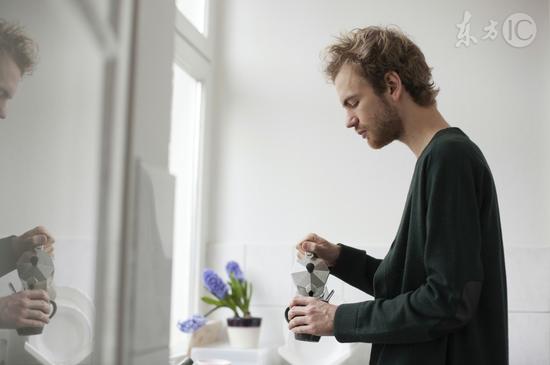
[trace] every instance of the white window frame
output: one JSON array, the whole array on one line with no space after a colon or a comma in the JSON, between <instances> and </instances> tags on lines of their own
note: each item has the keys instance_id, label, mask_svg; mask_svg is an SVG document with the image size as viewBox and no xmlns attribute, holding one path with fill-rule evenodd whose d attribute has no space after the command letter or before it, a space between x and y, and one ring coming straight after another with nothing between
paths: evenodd
<instances>
[{"instance_id":1,"label":"white window frame","mask_svg":"<svg viewBox=\"0 0 550 365\"><path fill-rule=\"evenodd\" d=\"M207 165L208 137L208 127L211 107L213 70L212 63L213 47L212 30L214 9L216 0L207 0L205 15L205 34L200 33L195 27L180 11L176 9L175 32L175 48L174 63L196 80L202 83L201 105L197 149L197 167L195 184L192 188L194 195L192 211L194 219L191 225L190 235L192 244L190 248L190 255L188 263L189 277L188 287L186 289L189 296L188 314L201 313L201 307L199 300L202 279L200 273L205 261L206 236L205 235L207 211L207 193L209 189L205 175L209 169ZM171 357L174 358L185 354L187 345L180 343L177 349L170 348ZM181 265L182 263L173 262L172 265Z\"/></svg>"},{"instance_id":2,"label":"white window frame","mask_svg":"<svg viewBox=\"0 0 550 365\"><path fill-rule=\"evenodd\" d=\"M177 35L176 38L179 36L186 40L190 44L199 52L203 55L208 62L212 61L214 50L212 33L213 35L214 13L215 5L216 0L206 0L205 18L205 31L203 35L179 10L176 10L175 26Z\"/></svg>"}]
</instances>

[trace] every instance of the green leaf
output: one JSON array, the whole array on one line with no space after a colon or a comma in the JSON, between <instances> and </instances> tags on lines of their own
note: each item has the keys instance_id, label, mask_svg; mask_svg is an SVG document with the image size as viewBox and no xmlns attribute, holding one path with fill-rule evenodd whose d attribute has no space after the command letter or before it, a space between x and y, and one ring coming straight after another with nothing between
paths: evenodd
<instances>
[{"instance_id":1,"label":"green leaf","mask_svg":"<svg viewBox=\"0 0 550 365\"><path fill-rule=\"evenodd\" d=\"M230 280L232 292L235 296L235 298L237 302L241 302L243 298L243 294L241 284L238 280L236 280L233 274L232 272Z\"/></svg>"},{"instance_id":2,"label":"green leaf","mask_svg":"<svg viewBox=\"0 0 550 365\"><path fill-rule=\"evenodd\" d=\"M220 301L210 297L204 296L200 298L202 299L201 300L206 303L211 305L218 306L224 306L223 302Z\"/></svg>"},{"instance_id":3,"label":"green leaf","mask_svg":"<svg viewBox=\"0 0 550 365\"><path fill-rule=\"evenodd\" d=\"M250 291L249 296L247 300L247 302L248 304L246 305L249 305L251 300L253 288L252 289L252 284L250 284Z\"/></svg>"},{"instance_id":4,"label":"green leaf","mask_svg":"<svg viewBox=\"0 0 550 365\"><path fill-rule=\"evenodd\" d=\"M233 297L231 296L227 296L226 298L229 305L234 311L237 306Z\"/></svg>"}]
</instances>

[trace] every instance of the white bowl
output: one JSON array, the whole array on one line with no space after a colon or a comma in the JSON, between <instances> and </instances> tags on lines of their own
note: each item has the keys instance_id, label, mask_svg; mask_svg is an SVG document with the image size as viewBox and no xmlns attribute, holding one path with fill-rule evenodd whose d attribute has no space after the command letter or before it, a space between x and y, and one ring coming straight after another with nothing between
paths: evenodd
<instances>
[{"instance_id":1,"label":"white bowl","mask_svg":"<svg viewBox=\"0 0 550 365\"><path fill-rule=\"evenodd\" d=\"M93 304L83 293L76 289L67 287L58 287L55 300L58 308L55 316L51 319L49 324L45 326L42 334L29 337L25 345L25 349L44 365L76 365L83 361L92 352L93 342Z\"/></svg>"}]
</instances>

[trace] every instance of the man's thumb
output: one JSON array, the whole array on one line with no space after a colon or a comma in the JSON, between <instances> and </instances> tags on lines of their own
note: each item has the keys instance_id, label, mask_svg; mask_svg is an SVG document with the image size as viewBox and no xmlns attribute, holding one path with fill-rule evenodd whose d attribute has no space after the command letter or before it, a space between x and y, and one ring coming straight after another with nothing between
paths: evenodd
<instances>
[{"instance_id":1,"label":"man's thumb","mask_svg":"<svg viewBox=\"0 0 550 365\"><path fill-rule=\"evenodd\" d=\"M302 243L302 249L307 252L314 252L315 248L316 245L312 242L307 241Z\"/></svg>"},{"instance_id":2,"label":"man's thumb","mask_svg":"<svg viewBox=\"0 0 550 365\"><path fill-rule=\"evenodd\" d=\"M47 243L47 237L44 235L36 235L33 240L36 245L43 245Z\"/></svg>"}]
</instances>

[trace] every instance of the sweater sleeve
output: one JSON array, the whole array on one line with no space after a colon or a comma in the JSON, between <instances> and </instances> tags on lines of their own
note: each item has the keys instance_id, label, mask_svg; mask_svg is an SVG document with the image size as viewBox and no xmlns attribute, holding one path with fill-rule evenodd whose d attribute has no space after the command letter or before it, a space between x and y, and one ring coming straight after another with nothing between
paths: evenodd
<instances>
[{"instance_id":1,"label":"sweater sleeve","mask_svg":"<svg viewBox=\"0 0 550 365\"><path fill-rule=\"evenodd\" d=\"M426 236L424 247L424 268L426 275L426 280L420 287L391 298L381 298L365 302L339 305L335 315L335 337L340 342L365 342L390 344L411 343L429 341L457 330L469 322L476 311L481 291L483 279L483 270L481 258L481 229L480 225L478 195L476 187L482 170L478 170L479 164L461 148L452 148L453 144L435 149L428 161L425 190L426 211L425 224ZM421 216L418 221L424 222Z\"/></svg>"},{"instance_id":2,"label":"sweater sleeve","mask_svg":"<svg viewBox=\"0 0 550 365\"><path fill-rule=\"evenodd\" d=\"M11 243L12 239L16 236L12 236L0 239L0 276L3 276L12 271L16 268L16 262L17 260L13 251Z\"/></svg>"},{"instance_id":3,"label":"sweater sleeve","mask_svg":"<svg viewBox=\"0 0 550 365\"><path fill-rule=\"evenodd\" d=\"M363 291L372 296L374 296L373 289L373 278L376 271L382 260L373 257L367 254L364 250L360 250L341 244L338 245L341 246L341 251L335 266L330 268L331 273L345 282Z\"/></svg>"}]
</instances>

